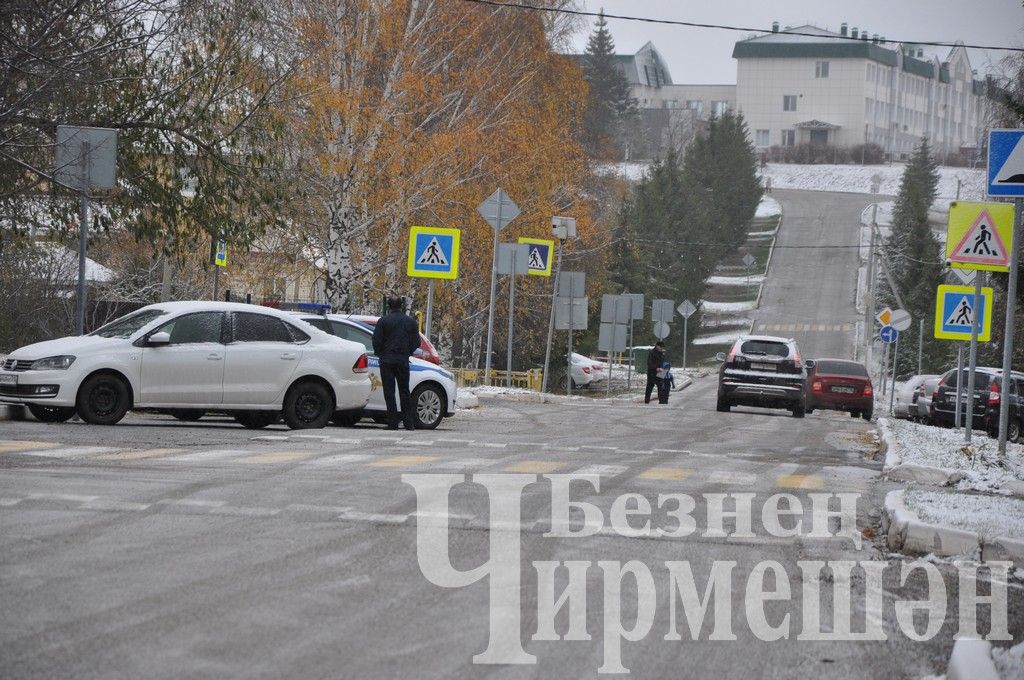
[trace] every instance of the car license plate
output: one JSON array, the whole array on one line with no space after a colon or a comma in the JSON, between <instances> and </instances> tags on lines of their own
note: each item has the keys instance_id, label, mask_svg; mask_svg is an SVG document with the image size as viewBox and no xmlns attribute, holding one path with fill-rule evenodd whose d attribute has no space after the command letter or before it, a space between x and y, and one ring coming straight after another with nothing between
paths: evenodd
<instances>
[{"instance_id":1,"label":"car license plate","mask_svg":"<svg viewBox=\"0 0 1024 680\"><path fill-rule=\"evenodd\" d=\"M18 381L18 376L11 374L0 374L0 385L16 385Z\"/></svg>"},{"instance_id":2,"label":"car license plate","mask_svg":"<svg viewBox=\"0 0 1024 680\"><path fill-rule=\"evenodd\" d=\"M752 370L776 371L776 364L766 363L752 362L750 365Z\"/></svg>"},{"instance_id":3,"label":"car license plate","mask_svg":"<svg viewBox=\"0 0 1024 680\"><path fill-rule=\"evenodd\" d=\"M834 386L831 388L832 392L840 393L851 394L855 393L855 388L848 386Z\"/></svg>"}]
</instances>

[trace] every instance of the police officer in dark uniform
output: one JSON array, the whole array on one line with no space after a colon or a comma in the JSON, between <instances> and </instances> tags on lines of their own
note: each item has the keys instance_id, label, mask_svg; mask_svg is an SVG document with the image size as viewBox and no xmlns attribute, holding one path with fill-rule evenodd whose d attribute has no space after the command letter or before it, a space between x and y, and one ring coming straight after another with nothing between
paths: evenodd
<instances>
[{"instance_id":1,"label":"police officer in dark uniform","mask_svg":"<svg viewBox=\"0 0 1024 680\"><path fill-rule=\"evenodd\" d=\"M665 359L665 347L663 342L658 341L648 355L647 370L647 381L645 393L645 403L650 403L652 392L657 385L660 400L662 394L661 379L657 377L657 371L662 365Z\"/></svg>"},{"instance_id":2,"label":"police officer in dark uniform","mask_svg":"<svg viewBox=\"0 0 1024 680\"><path fill-rule=\"evenodd\" d=\"M420 346L420 337L417 323L413 318L403 312L403 298L391 296L387 302L389 312L376 323L373 334L373 349L379 360L381 378L387 411L388 429L398 429L400 415L406 429L412 431L415 427L415 415L410 400L409 383L410 379L409 358ZM395 399L396 383L399 396L401 413L396 406Z\"/></svg>"}]
</instances>

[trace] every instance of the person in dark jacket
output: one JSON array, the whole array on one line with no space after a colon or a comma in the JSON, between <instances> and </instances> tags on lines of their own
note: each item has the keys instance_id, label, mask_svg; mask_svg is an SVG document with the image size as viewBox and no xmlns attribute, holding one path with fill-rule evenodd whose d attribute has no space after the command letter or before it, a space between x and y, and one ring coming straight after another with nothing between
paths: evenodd
<instances>
[{"instance_id":1,"label":"person in dark jacket","mask_svg":"<svg viewBox=\"0 0 1024 680\"><path fill-rule=\"evenodd\" d=\"M418 326L414 319L402 311L403 302L401 297L389 297L387 302L389 312L376 323L373 334L373 349L379 361L381 379L387 411L388 429L398 429L400 415L406 429L412 431L415 427L415 415L410 400L409 383L410 379L409 358L420 346L420 338ZM396 385L399 397L400 413L396 405L395 397Z\"/></svg>"},{"instance_id":2,"label":"person in dark jacket","mask_svg":"<svg viewBox=\"0 0 1024 680\"><path fill-rule=\"evenodd\" d=\"M651 394L655 387L659 386L659 396L661 392L659 384L660 379L657 375L657 371L665 360L665 347L663 342L658 341L648 355L647 368L647 380L645 394L645 403L650 403Z\"/></svg>"}]
</instances>

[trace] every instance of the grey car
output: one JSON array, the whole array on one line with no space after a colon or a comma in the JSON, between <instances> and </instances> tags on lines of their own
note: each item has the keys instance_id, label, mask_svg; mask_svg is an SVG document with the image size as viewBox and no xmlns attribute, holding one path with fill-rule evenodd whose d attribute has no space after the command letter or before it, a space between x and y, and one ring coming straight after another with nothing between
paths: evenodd
<instances>
[{"instance_id":1,"label":"grey car","mask_svg":"<svg viewBox=\"0 0 1024 680\"><path fill-rule=\"evenodd\" d=\"M920 394L919 389L923 383L932 378L938 378L938 375L915 375L907 379L896 391L894 406L894 417L899 419L918 420L917 400Z\"/></svg>"},{"instance_id":2,"label":"grey car","mask_svg":"<svg viewBox=\"0 0 1024 680\"><path fill-rule=\"evenodd\" d=\"M916 420L922 423L931 424L930 409L933 394L937 390L939 381L942 376L931 376L920 385L916 392Z\"/></svg>"}]
</instances>

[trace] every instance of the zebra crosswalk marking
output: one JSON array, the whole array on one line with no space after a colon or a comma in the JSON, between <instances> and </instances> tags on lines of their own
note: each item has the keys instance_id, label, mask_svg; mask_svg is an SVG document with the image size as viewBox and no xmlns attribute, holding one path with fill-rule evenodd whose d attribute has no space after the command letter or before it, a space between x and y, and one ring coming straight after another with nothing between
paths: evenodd
<instances>
[{"instance_id":1,"label":"zebra crosswalk marking","mask_svg":"<svg viewBox=\"0 0 1024 680\"><path fill-rule=\"evenodd\" d=\"M654 467L646 470L639 475L639 479L670 481L680 481L685 480L691 475L691 470L684 468Z\"/></svg>"},{"instance_id":2,"label":"zebra crosswalk marking","mask_svg":"<svg viewBox=\"0 0 1024 680\"><path fill-rule=\"evenodd\" d=\"M106 460L110 461L129 460L136 460L169 456L185 451L185 449L173 448L157 448L153 449L124 450L111 453L100 454L94 457L95 460Z\"/></svg>"},{"instance_id":3,"label":"zebra crosswalk marking","mask_svg":"<svg viewBox=\"0 0 1024 680\"><path fill-rule=\"evenodd\" d=\"M251 455L240 457L234 460L237 462L253 464L273 464L291 462L309 457L309 453L293 452L269 452L255 455Z\"/></svg>"},{"instance_id":4,"label":"zebra crosswalk marking","mask_svg":"<svg viewBox=\"0 0 1024 680\"><path fill-rule=\"evenodd\" d=\"M60 443L32 441L6 440L0 442L0 454L4 453L21 452L34 449L43 449L60 447Z\"/></svg>"},{"instance_id":5,"label":"zebra crosswalk marking","mask_svg":"<svg viewBox=\"0 0 1024 680\"><path fill-rule=\"evenodd\" d=\"M368 464L375 467L398 467L413 466L428 463L438 459L436 456L404 455L398 455L375 461Z\"/></svg>"}]
</instances>

